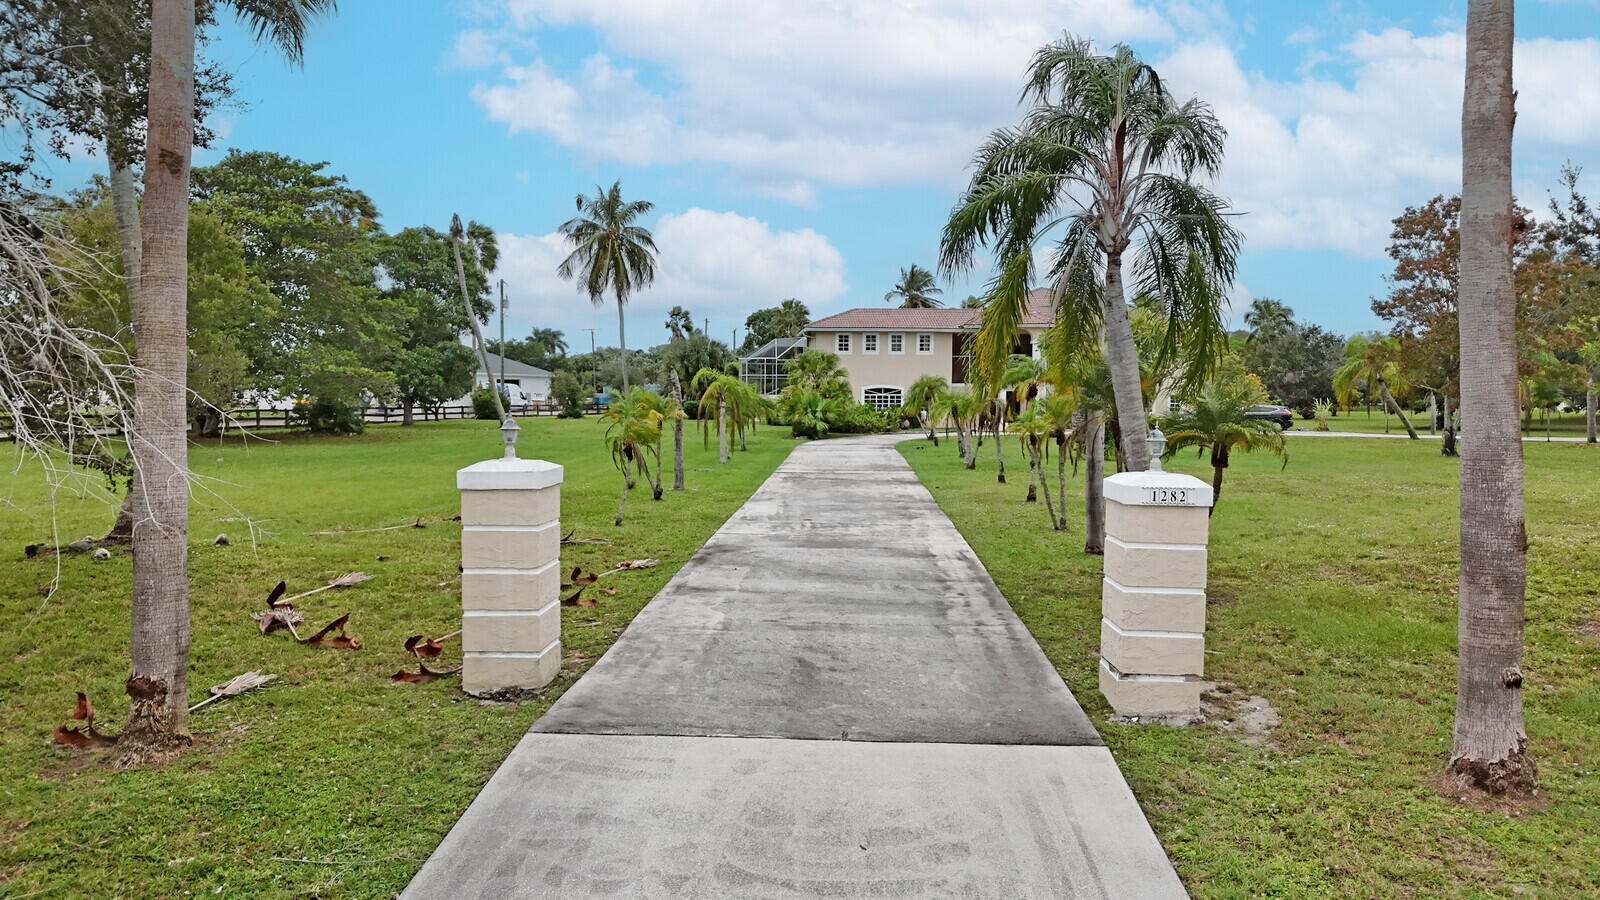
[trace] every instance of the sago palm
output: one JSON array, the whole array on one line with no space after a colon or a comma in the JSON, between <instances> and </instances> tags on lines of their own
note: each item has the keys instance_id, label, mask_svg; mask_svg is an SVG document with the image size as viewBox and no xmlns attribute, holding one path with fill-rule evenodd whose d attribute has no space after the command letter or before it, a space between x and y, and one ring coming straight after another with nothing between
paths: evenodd
<instances>
[{"instance_id":1,"label":"sago palm","mask_svg":"<svg viewBox=\"0 0 1600 900\"><path fill-rule=\"evenodd\" d=\"M616 299L619 321L619 347L621 351L623 392L629 389L628 355L625 340L624 307L632 294L652 284L655 274L655 246L650 231L634 223L654 208L650 201L623 201L618 180L608 191L597 186L595 195L578 194L575 201L579 215L563 223L558 229L572 247L571 253L557 266L560 278L574 280L596 306L604 304L608 290Z\"/></svg>"},{"instance_id":2,"label":"sago palm","mask_svg":"<svg viewBox=\"0 0 1600 900\"><path fill-rule=\"evenodd\" d=\"M1213 504L1208 514L1214 513L1221 494L1224 474L1233 452L1266 451L1280 458L1286 467L1288 456L1284 435L1279 427L1271 422L1246 416L1254 400L1245 391L1213 381L1204 386L1188 405L1162 420L1168 443L1166 453L1168 457L1185 448L1196 447L1203 453L1209 451L1213 475Z\"/></svg>"},{"instance_id":3,"label":"sago palm","mask_svg":"<svg viewBox=\"0 0 1600 900\"><path fill-rule=\"evenodd\" d=\"M1027 307L1029 290L1040 280L1054 289L1056 321L1066 326L1069 342L1092 345L1104 328L1104 354L1112 373L1124 454L1133 469L1147 466L1145 409L1140 390L1140 359L1128 313L1128 293L1149 295L1167 323L1158 351L1165 358L1187 358L1190 383L1202 381L1226 341L1220 312L1232 282L1241 235L1228 221L1225 201L1194 181L1195 176L1215 177L1221 167L1225 132L1208 105L1196 99L1177 103L1155 71L1124 45L1097 56L1089 42L1069 36L1040 48L1031 63L1021 100L1027 107L1020 125L995 131L975 155L973 179L951 213L942 237L940 267L945 272L969 271L979 246L992 246L996 263L974 348L974 365L980 377L1002 370ZM1046 239L1054 241L1054 262L1040 278L1034 267L1035 252Z\"/></svg>"},{"instance_id":4,"label":"sago palm","mask_svg":"<svg viewBox=\"0 0 1600 900\"><path fill-rule=\"evenodd\" d=\"M934 296L942 293L942 289L938 287L933 273L917 264L913 264L907 269L901 269L900 280L884 297L885 301L892 303L900 300L900 308L909 309L921 309L943 307L943 302Z\"/></svg>"}]
</instances>

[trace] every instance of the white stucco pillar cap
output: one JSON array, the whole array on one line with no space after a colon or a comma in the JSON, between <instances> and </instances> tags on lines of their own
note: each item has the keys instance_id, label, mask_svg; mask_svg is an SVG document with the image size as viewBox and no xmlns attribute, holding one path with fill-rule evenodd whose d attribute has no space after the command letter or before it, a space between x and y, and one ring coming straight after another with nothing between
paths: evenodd
<instances>
[{"instance_id":1,"label":"white stucco pillar cap","mask_svg":"<svg viewBox=\"0 0 1600 900\"><path fill-rule=\"evenodd\" d=\"M459 490L537 490L562 483L564 471L561 465L537 459L493 459L476 463L457 471L457 486Z\"/></svg>"},{"instance_id":2,"label":"white stucco pillar cap","mask_svg":"<svg viewBox=\"0 0 1600 900\"><path fill-rule=\"evenodd\" d=\"M1181 472L1122 472L1104 479L1104 498L1125 505L1144 506L1210 507L1214 500L1212 486L1199 479Z\"/></svg>"}]
</instances>

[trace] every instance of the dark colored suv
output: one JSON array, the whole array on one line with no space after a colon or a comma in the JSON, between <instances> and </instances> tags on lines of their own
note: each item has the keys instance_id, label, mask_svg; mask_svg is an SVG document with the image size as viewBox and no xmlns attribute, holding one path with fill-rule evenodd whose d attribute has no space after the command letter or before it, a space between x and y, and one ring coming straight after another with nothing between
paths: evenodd
<instances>
[{"instance_id":1,"label":"dark colored suv","mask_svg":"<svg viewBox=\"0 0 1600 900\"><path fill-rule=\"evenodd\" d=\"M1279 426L1281 430L1287 431L1293 427L1293 416L1291 411L1286 407L1279 405L1264 404L1251 407L1245 414L1247 418L1270 421Z\"/></svg>"}]
</instances>

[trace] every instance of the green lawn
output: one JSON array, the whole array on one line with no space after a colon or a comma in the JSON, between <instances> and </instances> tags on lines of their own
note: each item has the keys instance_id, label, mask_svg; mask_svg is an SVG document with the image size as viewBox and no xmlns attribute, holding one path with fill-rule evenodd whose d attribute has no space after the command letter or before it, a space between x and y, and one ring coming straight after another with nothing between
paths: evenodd
<instances>
[{"instance_id":1,"label":"green lawn","mask_svg":"<svg viewBox=\"0 0 1600 900\"><path fill-rule=\"evenodd\" d=\"M1369 413L1358 406L1348 411L1342 411L1330 420L1330 430L1337 432L1384 433L1386 426L1390 434L1404 435L1406 431L1394 414L1386 414L1375 408ZM1581 410L1577 412L1552 414L1548 417L1549 433L1558 437L1583 437L1586 433L1585 415ZM1546 436L1546 421L1543 412L1536 412L1530 427L1523 432L1526 437L1540 438ZM1415 414L1408 412L1407 417L1419 435L1428 435L1428 415L1425 409ZM1311 430L1315 428L1315 422L1301 419L1297 414L1294 420L1295 429Z\"/></svg>"},{"instance_id":2,"label":"green lawn","mask_svg":"<svg viewBox=\"0 0 1600 900\"><path fill-rule=\"evenodd\" d=\"M977 472L962 471L952 443L903 442L901 450L982 559L1000 587L1101 730L1185 883L1196 898L1600 896L1600 551L1594 526L1600 503L1600 451L1581 444L1527 445L1529 557L1526 706L1531 745L1540 766L1540 800L1527 808L1489 811L1438 795L1430 785L1447 758L1454 705L1457 535L1456 466L1431 442L1329 439L1292 442L1290 465L1236 455L1212 524L1206 676L1219 684L1211 699L1225 705L1258 694L1277 706L1283 720L1263 745L1252 745L1215 722L1197 727L1113 726L1096 686L1101 560L1083 555L1081 479L1069 483L1072 532L1049 532L1045 510L1022 503L1028 475L1013 441L1007 441L1009 485L996 485L992 444L981 448ZM1187 454L1171 467L1209 479L1210 473Z\"/></svg>"},{"instance_id":3,"label":"green lawn","mask_svg":"<svg viewBox=\"0 0 1600 900\"><path fill-rule=\"evenodd\" d=\"M196 501L191 524L193 632L190 702L204 698L207 686L253 668L280 678L260 692L214 704L194 716L198 746L175 765L113 775L106 759L53 746L49 732L69 715L76 690L87 691L111 732L126 714L121 684L127 673L129 558L60 557L61 588L46 600L56 558L25 559L22 546L50 538L50 506L28 465L0 488L0 596L4 619L0 755L0 896L392 896L402 888L527 728L789 452L793 444L779 429L762 429L759 440L722 467L695 434L688 443L688 493L670 492L670 435L666 500L652 504L647 488L633 492L624 528L612 527L621 482L601 444L603 424L590 420L524 419L519 452L566 465L562 528L615 543L563 547L563 564L601 571L627 558L658 557L661 567L606 577L616 596L589 590L603 605L563 610L565 669L542 700L520 704L485 704L461 695L456 678L425 685L393 684L387 677L409 663L400 643L411 633L443 634L459 628L459 505L454 470L498 453L496 423L473 421L375 427L357 438L283 437L282 443L193 444L191 465L261 529L256 547L233 511ZM377 577L355 588L308 597L300 606L314 628L346 611L362 647L355 651L303 648L283 633L261 638L250 616L281 577L295 593L356 569ZM112 514L102 502L61 497L55 509L63 539L105 532ZM427 527L340 535L308 535L317 530L378 528L420 518ZM443 663L459 660L459 644L451 641ZM218 532L228 532L233 546L212 546Z\"/></svg>"}]
</instances>

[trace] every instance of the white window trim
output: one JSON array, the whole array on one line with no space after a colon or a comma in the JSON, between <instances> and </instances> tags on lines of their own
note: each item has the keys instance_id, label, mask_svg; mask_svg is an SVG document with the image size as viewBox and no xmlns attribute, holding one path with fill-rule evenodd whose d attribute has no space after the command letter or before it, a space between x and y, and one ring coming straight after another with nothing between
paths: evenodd
<instances>
[{"instance_id":1,"label":"white window trim","mask_svg":"<svg viewBox=\"0 0 1600 900\"><path fill-rule=\"evenodd\" d=\"M889 334L887 352L891 355L903 355L905 344L905 334ZM900 346L898 350L895 347L896 339L899 339Z\"/></svg>"},{"instance_id":2,"label":"white window trim","mask_svg":"<svg viewBox=\"0 0 1600 900\"><path fill-rule=\"evenodd\" d=\"M905 387L898 385L878 384L864 386L861 391L860 398L861 403L868 403L867 397L868 391L879 390L891 390L897 392L900 398L900 404L903 405L905 396Z\"/></svg>"},{"instance_id":3,"label":"white window trim","mask_svg":"<svg viewBox=\"0 0 1600 900\"><path fill-rule=\"evenodd\" d=\"M934 351L934 342L932 333L920 333L916 335L916 355L932 355ZM925 336L928 340L928 345L929 349L925 351L921 349L922 345L922 340Z\"/></svg>"},{"instance_id":4,"label":"white window trim","mask_svg":"<svg viewBox=\"0 0 1600 900\"><path fill-rule=\"evenodd\" d=\"M835 345L834 352L839 355L849 355L852 351L852 336L848 333L839 333L835 335Z\"/></svg>"},{"instance_id":5,"label":"white window trim","mask_svg":"<svg viewBox=\"0 0 1600 900\"><path fill-rule=\"evenodd\" d=\"M862 336L862 355L875 355L879 354L880 335L876 333L864 333Z\"/></svg>"}]
</instances>

